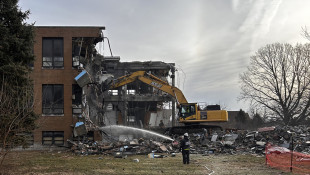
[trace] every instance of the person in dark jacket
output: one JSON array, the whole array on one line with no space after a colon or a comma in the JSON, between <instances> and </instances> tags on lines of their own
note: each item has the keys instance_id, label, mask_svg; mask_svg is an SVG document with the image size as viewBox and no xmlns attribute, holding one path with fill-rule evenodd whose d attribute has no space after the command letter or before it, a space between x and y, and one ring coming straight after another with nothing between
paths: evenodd
<instances>
[{"instance_id":1,"label":"person in dark jacket","mask_svg":"<svg viewBox=\"0 0 310 175\"><path fill-rule=\"evenodd\" d=\"M180 147L179 150L182 151L183 160L183 164L189 164L189 158L190 142L188 137L188 133L186 133L185 132L184 137L181 141L180 143Z\"/></svg>"}]
</instances>

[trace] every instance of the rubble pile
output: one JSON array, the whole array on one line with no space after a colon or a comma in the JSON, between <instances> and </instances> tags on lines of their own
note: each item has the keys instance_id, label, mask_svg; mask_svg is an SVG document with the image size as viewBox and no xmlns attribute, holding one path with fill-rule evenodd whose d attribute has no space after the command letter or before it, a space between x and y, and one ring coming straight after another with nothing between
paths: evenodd
<instances>
[{"instance_id":1,"label":"rubble pile","mask_svg":"<svg viewBox=\"0 0 310 175\"><path fill-rule=\"evenodd\" d=\"M195 152L200 153L206 152L211 153L228 153L232 154L237 153L249 153L264 154L265 149L265 145L268 143L282 147L286 148L291 149L293 139L293 145L294 151L301 152L301 153L310 154L310 127L302 126L289 127L289 126L284 127L280 126L275 127L270 127L260 128L256 131L237 131L215 132L209 135L204 136L203 134L199 133L192 134L192 142L195 147Z\"/></svg>"},{"instance_id":2,"label":"rubble pile","mask_svg":"<svg viewBox=\"0 0 310 175\"><path fill-rule=\"evenodd\" d=\"M178 148L178 142L175 141L171 143L171 141L168 142L164 141L160 142L151 140L145 140L142 138L138 139L134 139L130 141L119 141L111 143L89 142L84 143L80 142L74 142L70 140L67 140L68 142L71 146L71 150L76 154L82 155L101 154L112 154L116 156L118 155L122 156L126 155L139 154L145 155L151 153L170 153L175 152L175 149Z\"/></svg>"},{"instance_id":3,"label":"rubble pile","mask_svg":"<svg viewBox=\"0 0 310 175\"><path fill-rule=\"evenodd\" d=\"M287 127L278 126L276 127L270 127L260 128L256 131L247 131L243 130L229 131L214 131L214 132L205 130L199 133L190 133L189 136L191 143L191 154L201 154L205 155L214 154L234 154L239 153L264 154L265 150L265 145L269 143L290 149L293 145L294 150L301 153L310 154L310 127L303 126ZM87 143L68 141L71 146L71 150L75 153L84 155L95 154L108 154L113 155L116 157L122 157L133 154L148 154L153 153L153 157L162 157L167 154L179 152L179 142L183 137L178 135L173 135L173 141L167 140L153 140L149 138L133 138L129 140L110 140L110 142L87 142Z\"/></svg>"}]
</instances>

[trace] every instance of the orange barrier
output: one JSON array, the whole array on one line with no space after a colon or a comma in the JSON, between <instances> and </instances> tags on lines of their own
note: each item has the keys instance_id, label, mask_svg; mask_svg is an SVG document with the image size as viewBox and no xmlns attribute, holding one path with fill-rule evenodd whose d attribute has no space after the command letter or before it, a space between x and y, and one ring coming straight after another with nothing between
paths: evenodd
<instances>
[{"instance_id":1,"label":"orange barrier","mask_svg":"<svg viewBox=\"0 0 310 175\"><path fill-rule=\"evenodd\" d=\"M284 171L291 171L295 173L303 174L307 174L310 173L310 155L292 151L286 148L277 146L275 145L267 144L266 147L265 151L266 159L266 164L272 167L283 170Z\"/></svg>"}]
</instances>

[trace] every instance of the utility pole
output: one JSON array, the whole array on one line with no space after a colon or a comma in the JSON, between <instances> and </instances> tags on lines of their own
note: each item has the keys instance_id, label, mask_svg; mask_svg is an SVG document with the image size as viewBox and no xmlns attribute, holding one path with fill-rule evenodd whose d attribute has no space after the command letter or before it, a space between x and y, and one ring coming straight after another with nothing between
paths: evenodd
<instances>
[{"instance_id":1,"label":"utility pole","mask_svg":"<svg viewBox=\"0 0 310 175\"><path fill-rule=\"evenodd\" d=\"M294 134L293 132L290 133L291 135L290 134L291 138L290 137L291 144L291 153L290 168L290 172L294 171L293 170L293 163L294 149L294 136L293 138Z\"/></svg>"},{"instance_id":2,"label":"utility pole","mask_svg":"<svg viewBox=\"0 0 310 175\"><path fill-rule=\"evenodd\" d=\"M175 125L175 112L176 108L175 103L175 98L172 98L172 127L176 126ZM175 70L174 65L171 69L172 74L171 76L172 82L172 86L175 87Z\"/></svg>"}]
</instances>

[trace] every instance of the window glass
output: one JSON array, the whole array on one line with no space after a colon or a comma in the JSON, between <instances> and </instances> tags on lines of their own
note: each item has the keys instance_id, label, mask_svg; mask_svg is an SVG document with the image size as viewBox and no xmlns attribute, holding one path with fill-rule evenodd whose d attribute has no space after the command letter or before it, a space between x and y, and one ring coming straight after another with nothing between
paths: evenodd
<instances>
[{"instance_id":1,"label":"window glass","mask_svg":"<svg viewBox=\"0 0 310 175\"><path fill-rule=\"evenodd\" d=\"M54 57L54 61L63 61L63 57Z\"/></svg>"},{"instance_id":2,"label":"window glass","mask_svg":"<svg viewBox=\"0 0 310 175\"><path fill-rule=\"evenodd\" d=\"M43 85L43 89L42 90L43 94L43 98L42 96L43 103L42 103L44 108L46 108L52 105L53 101L53 87L49 85Z\"/></svg>"},{"instance_id":3,"label":"window glass","mask_svg":"<svg viewBox=\"0 0 310 175\"><path fill-rule=\"evenodd\" d=\"M43 62L43 67L52 67L52 62Z\"/></svg>"},{"instance_id":4,"label":"window glass","mask_svg":"<svg viewBox=\"0 0 310 175\"><path fill-rule=\"evenodd\" d=\"M34 143L34 138L33 133L27 133L26 136L26 141L28 145L33 145Z\"/></svg>"},{"instance_id":5,"label":"window glass","mask_svg":"<svg viewBox=\"0 0 310 175\"><path fill-rule=\"evenodd\" d=\"M52 57L53 55L53 41L52 39L44 38L43 41L43 57Z\"/></svg>"},{"instance_id":6,"label":"window glass","mask_svg":"<svg viewBox=\"0 0 310 175\"><path fill-rule=\"evenodd\" d=\"M196 112L195 105L182 105L179 112L180 117L185 118L190 116L195 115Z\"/></svg>"},{"instance_id":7,"label":"window glass","mask_svg":"<svg viewBox=\"0 0 310 175\"><path fill-rule=\"evenodd\" d=\"M63 85L54 85L54 101L55 105L59 106L63 106Z\"/></svg>"},{"instance_id":8,"label":"window glass","mask_svg":"<svg viewBox=\"0 0 310 175\"><path fill-rule=\"evenodd\" d=\"M52 61L52 57L43 57L43 61Z\"/></svg>"},{"instance_id":9,"label":"window glass","mask_svg":"<svg viewBox=\"0 0 310 175\"><path fill-rule=\"evenodd\" d=\"M64 90L63 85L42 85L42 110L43 114L50 114L54 115L59 114L63 114L64 112L64 102L63 98L64 94L63 92Z\"/></svg>"},{"instance_id":10,"label":"window glass","mask_svg":"<svg viewBox=\"0 0 310 175\"><path fill-rule=\"evenodd\" d=\"M53 46L53 53L54 57L63 57L63 39L61 38L56 38L58 39L53 39L54 43L53 44L54 48Z\"/></svg>"},{"instance_id":11,"label":"window glass","mask_svg":"<svg viewBox=\"0 0 310 175\"><path fill-rule=\"evenodd\" d=\"M64 50L63 52L64 45L63 47L63 38L43 38L42 53L42 66L45 68L62 68L64 65L63 61L64 61L63 55Z\"/></svg>"},{"instance_id":12,"label":"window glass","mask_svg":"<svg viewBox=\"0 0 310 175\"><path fill-rule=\"evenodd\" d=\"M195 112L195 106L193 104L191 107L191 112L190 110L191 113Z\"/></svg>"},{"instance_id":13,"label":"window glass","mask_svg":"<svg viewBox=\"0 0 310 175\"><path fill-rule=\"evenodd\" d=\"M54 62L54 67L63 67L63 62Z\"/></svg>"},{"instance_id":14,"label":"window glass","mask_svg":"<svg viewBox=\"0 0 310 175\"><path fill-rule=\"evenodd\" d=\"M42 144L45 145L63 145L64 143L64 132L62 131L43 131L42 134Z\"/></svg>"}]
</instances>

